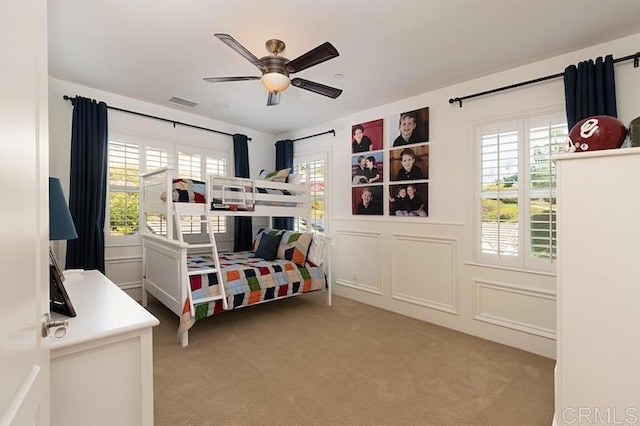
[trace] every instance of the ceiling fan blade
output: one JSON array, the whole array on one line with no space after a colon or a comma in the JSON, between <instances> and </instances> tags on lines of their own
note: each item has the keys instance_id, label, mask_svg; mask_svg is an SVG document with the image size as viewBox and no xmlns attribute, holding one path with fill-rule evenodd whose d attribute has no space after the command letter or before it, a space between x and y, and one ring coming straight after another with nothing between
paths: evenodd
<instances>
[{"instance_id":1,"label":"ceiling fan blade","mask_svg":"<svg viewBox=\"0 0 640 426\"><path fill-rule=\"evenodd\" d=\"M215 77L203 78L205 81L213 83L218 82L230 82L241 81L254 80L258 80L262 77L254 76L240 76L236 77Z\"/></svg>"},{"instance_id":2,"label":"ceiling fan blade","mask_svg":"<svg viewBox=\"0 0 640 426\"><path fill-rule=\"evenodd\" d=\"M287 70L291 73L298 72L326 61L339 56L337 49L329 42L325 42L325 43L290 61L286 64Z\"/></svg>"},{"instance_id":3,"label":"ceiling fan blade","mask_svg":"<svg viewBox=\"0 0 640 426\"><path fill-rule=\"evenodd\" d=\"M280 100L280 92L269 92L267 106L269 106L278 105Z\"/></svg>"},{"instance_id":4,"label":"ceiling fan blade","mask_svg":"<svg viewBox=\"0 0 640 426\"><path fill-rule=\"evenodd\" d=\"M261 70L266 72L267 66L264 64L254 55L231 36L226 34L217 33L213 35L219 39Z\"/></svg>"},{"instance_id":5,"label":"ceiling fan blade","mask_svg":"<svg viewBox=\"0 0 640 426\"><path fill-rule=\"evenodd\" d=\"M315 82L299 78L295 78L291 80L291 84L296 87L304 89L319 94L335 99L342 93L342 90L328 86Z\"/></svg>"}]
</instances>

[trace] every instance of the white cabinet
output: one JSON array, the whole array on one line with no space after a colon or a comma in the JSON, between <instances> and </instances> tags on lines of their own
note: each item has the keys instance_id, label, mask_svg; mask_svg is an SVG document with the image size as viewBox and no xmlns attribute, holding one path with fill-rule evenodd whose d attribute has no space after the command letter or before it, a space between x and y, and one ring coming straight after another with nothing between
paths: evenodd
<instances>
[{"instance_id":1,"label":"white cabinet","mask_svg":"<svg viewBox=\"0 0 640 426\"><path fill-rule=\"evenodd\" d=\"M65 272L66 279L64 284L77 314L75 318L69 318L68 332L64 337L51 340L51 426L117 425L122 426L153 425L153 378L152 327L160 323L157 319L98 271ZM52 313L53 319L60 320L68 317Z\"/></svg>"},{"instance_id":2,"label":"white cabinet","mask_svg":"<svg viewBox=\"0 0 640 426\"><path fill-rule=\"evenodd\" d=\"M640 148L628 148L558 156L554 158L557 168L558 184L557 195L558 203L557 334L557 360L555 378L555 423L559 425L594 424L640 424Z\"/></svg>"}]
</instances>

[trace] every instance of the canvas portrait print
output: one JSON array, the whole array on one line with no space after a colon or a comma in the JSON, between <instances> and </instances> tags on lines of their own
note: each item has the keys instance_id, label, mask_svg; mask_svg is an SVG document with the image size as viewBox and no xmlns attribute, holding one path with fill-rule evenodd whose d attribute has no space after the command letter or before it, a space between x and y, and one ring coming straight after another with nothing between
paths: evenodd
<instances>
[{"instance_id":1,"label":"canvas portrait print","mask_svg":"<svg viewBox=\"0 0 640 426\"><path fill-rule=\"evenodd\" d=\"M368 185L370 186L352 187L352 213L355 215L383 215L383 185Z\"/></svg>"},{"instance_id":2,"label":"canvas portrait print","mask_svg":"<svg viewBox=\"0 0 640 426\"><path fill-rule=\"evenodd\" d=\"M361 153L356 155L352 155L351 166L351 173L352 185L367 184L379 183L383 182L383 169L384 165L383 158L383 152L379 151L377 152Z\"/></svg>"},{"instance_id":3,"label":"canvas portrait print","mask_svg":"<svg viewBox=\"0 0 640 426\"><path fill-rule=\"evenodd\" d=\"M413 183L404 183L389 186L389 216L403 216L428 217L428 183L419 184Z\"/></svg>"},{"instance_id":4,"label":"canvas portrait print","mask_svg":"<svg viewBox=\"0 0 640 426\"><path fill-rule=\"evenodd\" d=\"M378 119L373 121L352 125L352 153L354 154L364 152L374 151L383 149L383 119Z\"/></svg>"},{"instance_id":5,"label":"canvas portrait print","mask_svg":"<svg viewBox=\"0 0 640 426\"><path fill-rule=\"evenodd\" d=\"M425 107L420 109L411 111L403 112L397 115L390 117L389 122L389 141L390 147L397 147L401 146L427 142L429 141L429 108Z\"/></svg>"},{"instance_id":6,"label":"canvas portrait print","mask_svg":"<svg viewBox=\"0 0 640 426\"><path fill-rule=\"evenodd\" d=\"M429 179L429 143L419 145L402 147L391 149L389 155L389 181L411 181Z\"/></svg>"}]
</instances>

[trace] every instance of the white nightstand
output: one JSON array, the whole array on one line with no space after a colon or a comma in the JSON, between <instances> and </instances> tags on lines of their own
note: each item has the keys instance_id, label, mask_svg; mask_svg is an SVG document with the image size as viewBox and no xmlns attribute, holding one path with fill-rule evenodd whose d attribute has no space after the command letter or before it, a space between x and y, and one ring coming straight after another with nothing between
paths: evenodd
<instances>
[{"instance_id":1,"label":"white nightstand","mask_svg":"<svg viewBox=\"0 0 640 426\"><path fill-rule=\"evenodd\" d=\"M77 314L73 319L52 312L53 320L69 319L68 333L63 337L51 339L51 426L84 426L89 425L128 426L153 425L153 374L152 327L160 324L157 319L123 291L97 270L65 272L64 285Z\"/></svg>"}]
</instances>

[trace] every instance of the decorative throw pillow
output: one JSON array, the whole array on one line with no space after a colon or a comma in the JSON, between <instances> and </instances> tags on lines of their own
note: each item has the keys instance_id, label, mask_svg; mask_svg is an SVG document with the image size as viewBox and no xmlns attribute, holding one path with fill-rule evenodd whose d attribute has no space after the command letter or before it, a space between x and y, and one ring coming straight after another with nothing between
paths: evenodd
<instances>
[{"instance_id":1,"label":"decorative throw pillow","mask_svg":"<svg viewBox=\"0 0 640 426\"><path fill-rule=\"evenodd\" d=\"M304 266L312 240L312 233L302 233L291 231L285 231L283 235L278 248L277 257L286 260L292 261L300 266Z\"/></svg>"},{"instance_id":2,"label":"decorative throw pillow","mask_svg":"<svg viewBox=\"0 0 640 426\"><path fill-rule=\"evenodd\" d=\"M320 266L324 262L326 238L323 234L315 233L313 236L309 251L307 255L307 261L312 263L317 266Z\"/></svg>"},{"instance_id":3,"label":"decorative throw pillow","mask_svg":"<svg viewBox=\"0 0 640 426\"><path fill-rule=\"evenodd\" d=\"M251 247L251 251L256 252L260 243L263 234L266 233L273 236L280 235L282 235L284 231L280 230L271 229L265 228L261 228L253 239Z\"/></svg>"},{"instance_id":4,"label":"decorative throw pillow","mask_svg":"<svg viewBox=\"0 0 640 426\"><path fill-rule=\"evenodd\" d=\"M270 171L262 170L259 176L262 180L277 182L286 182L288 175L289 177L290 169L286 168L276 171Z\"/></svg>"},{"instance_id":5,"label":"decorative throw pillow","mask_svg":"<svg viewBox=\"0 0 640 426\"><path fill-rule=\"evenodd\" d=\"M303 176L302 173L293 173L288 176L288 183L296 184L300 184L301 181Z\"/></svg>"},{"instance_id":6,"label":"decorative throw pillow","mask_svg":"<svg viewBox=\"0 0 640 426\"><path fill-rule=\"evenodd\" d=\"M257 177L261 180L266 180L266 178L267 174L272 173L274 172L270 171L267 171L269 170L262 169L259 174L259 177Z\"/></svg>"},{"instance_id":7,"label":"decorative throw pillow","mask_svg":"<svg viewBox=\"0 0 640 426\"><path fill-rule=\"evenodd\" d=\"M263 233L261 238L257 249L255 253L255 258L261 258L268 261L274 260L276 256L280 241L281 241L282 235L272 235L268 233Z\"/></svg>"}]
</instances>

